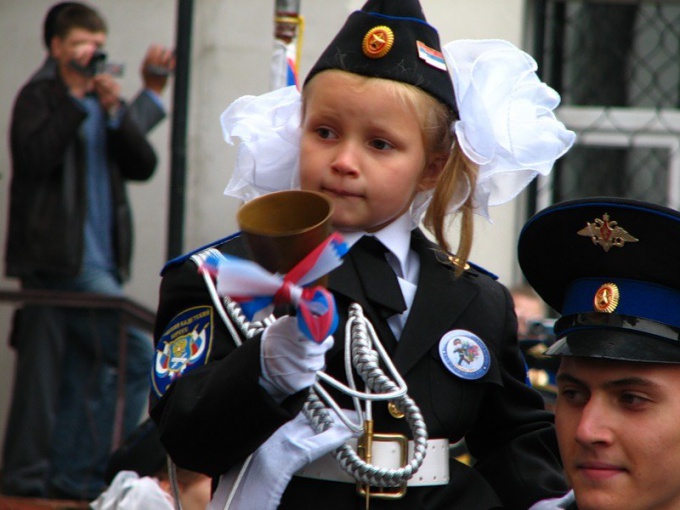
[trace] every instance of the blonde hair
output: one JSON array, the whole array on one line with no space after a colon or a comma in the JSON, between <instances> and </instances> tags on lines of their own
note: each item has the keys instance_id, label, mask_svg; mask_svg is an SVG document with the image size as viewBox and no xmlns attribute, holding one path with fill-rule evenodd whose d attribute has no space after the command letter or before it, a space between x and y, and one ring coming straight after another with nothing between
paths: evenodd
<instances>
[{"instance_id":1,"label":"blonde hair","mask_svg":"<svg viewBox=\"0 0 680 510\"><path fill-rule=\"evenodd\" d=\"M323 71L352 75L365 83L372 82L380 83L404 105L414 110L419 118L425 148L428 155L447 155L447 160L434 188L432 199L424 216L423 224L434 236L440 247L447 252L452 251L445 236L445 229L457 215L461 216L459 241L456 253L456 274L461 274L465 268L472 246L474 226L473 217L473 197L479 168L464 155L451 130L452 123L457 119L457 115L448 106L416 86L397 81L373 77L367 77L344 71L334 69ZM469 182L470 192L465 201L452 218L448 214L449 203L456 193L456 188L459 182ZM303 121L306 109L306 92L314 81L312 77L303 90L302 96L303 102L302 111Z\"/></svg>"}]
</instances>

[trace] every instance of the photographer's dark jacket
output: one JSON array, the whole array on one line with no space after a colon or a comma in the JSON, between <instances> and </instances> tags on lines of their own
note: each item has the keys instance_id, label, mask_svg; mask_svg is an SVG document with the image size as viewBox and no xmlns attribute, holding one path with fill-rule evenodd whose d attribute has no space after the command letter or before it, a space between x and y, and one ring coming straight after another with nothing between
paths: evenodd
<instances>
[{"instance_id":1,"label":"photographer's dark jacket","mask_svg":"<svg viewBox=\"0 0 680 510\"><path fill-rule=\"evenodd\" d=\"M20 91L14 105L11 127L10 142L13 169L10 196L9 222L6 252L6 276L25 277L37 274L75 276L82 268L86 206L86 167L80 129L86 114L69 95L67 88L59 76L55 62L49 59ZM114 217L114 246L117 268L121 278L126 279L129 275L132 246L132 224L130 207L125 188L125 180L143 181L151 177L157 164L157 156L144 134L165 116L162 108L145 94L141 94L125 112L118 127L107 129L107 157L110 174Z\"/></svg>"}]
</instances>

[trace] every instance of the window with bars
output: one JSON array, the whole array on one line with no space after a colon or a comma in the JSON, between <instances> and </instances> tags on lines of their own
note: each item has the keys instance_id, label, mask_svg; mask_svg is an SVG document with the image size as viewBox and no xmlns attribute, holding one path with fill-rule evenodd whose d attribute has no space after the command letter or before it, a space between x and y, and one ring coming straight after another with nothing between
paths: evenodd
<instances>
[{"instance_id":1,"label":"window with bars","mask_svg":"<svg viewBox=\"0 0 680 510\"><path fill-rule=\"evenodd\" d=\"M538 210L555 201L599 195L613 195L644 200L680 209L680 1L584 0L534 0L534 52L543 79L562 94L562 103L557 116L578 134L577 145L557 164L553 173L535 183L529 210Z\"/></svg>"}]
</instances>

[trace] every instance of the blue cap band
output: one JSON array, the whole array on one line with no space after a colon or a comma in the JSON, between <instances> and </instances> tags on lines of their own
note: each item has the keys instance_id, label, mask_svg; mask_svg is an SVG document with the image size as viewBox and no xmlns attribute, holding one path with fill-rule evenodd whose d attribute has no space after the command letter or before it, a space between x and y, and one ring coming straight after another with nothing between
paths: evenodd
<instances>
[{"instance_id":1,"label":"blue cap band","mask_svg":"<svg viewBox=\"0 0 680 510\"><path fill-rule=\"evenodd\" d=\"M611 313L648 319L680 328L680 291L652 283L626 279L597 277L599 278L585 278L574 281L566 292L562 315L568 315L598 311L594 305L594 299L601 286L608 283L614 283L618 288L619 294L618 303Z\"/></svg>"}]
</instances>

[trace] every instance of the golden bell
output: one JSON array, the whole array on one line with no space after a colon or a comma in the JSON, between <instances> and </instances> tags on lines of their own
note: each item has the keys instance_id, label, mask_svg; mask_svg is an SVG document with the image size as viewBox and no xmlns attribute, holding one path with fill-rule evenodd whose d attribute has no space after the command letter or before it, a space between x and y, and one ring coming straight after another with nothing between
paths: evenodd
<instances>
[{"instance_id":1,"label":"golden bell","mask_svg":"<svg viewBox=\"0 0 680 510\"><path fill-rule=\"evenodd\" d=\"M330 221L333 210L333 203L329 198L318 192L295 190L290 190L270 193L254 199L244 204L237 213L237 220L253 260L272 273L284 274L321 243L330 235Z\"/></svg>"}]
</instances>

